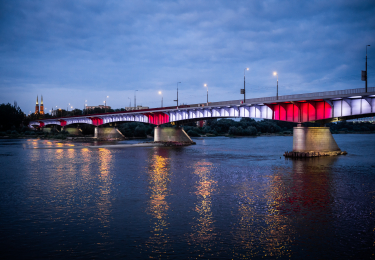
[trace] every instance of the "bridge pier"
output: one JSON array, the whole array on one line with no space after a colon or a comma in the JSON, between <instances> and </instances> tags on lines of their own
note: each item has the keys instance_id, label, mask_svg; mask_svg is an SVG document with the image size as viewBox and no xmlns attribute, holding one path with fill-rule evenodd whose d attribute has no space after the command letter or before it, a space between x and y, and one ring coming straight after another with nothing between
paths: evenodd
<instances>
[{"instance_id":1,"label":"bridge pier","mask_svg":"<svg viewBox=\"0 0 375 260\"><path fill-rule=\"evenodd\" d=\"M98 138L98 134L99 130L98 131L98 126L95 126L94 133L94 138Z\"/></svg>"},{"instance_id":2,"label":"bridge pier","mask_svg":"<svg viewBox=\"0 0 375 260\"><path fill-rule=\"evenodd\" d=\"M154 142L176 143L181 144L189 145L190 144L195 144L185 131L181 128L179 127L175 128L169 127L162 128L158 126L154 128Z\"/></svg>"},{"instance_id":3,"label":"bridge pier","mask_svg":"<svg viewBox=\"0 0 375 260\"><path fill-rule=\"evenodd\" d=\"M344 154L348 154L344 151L343 153L338 146L331 133L329 127L303 127L299 125L293 129L293 152L285 152L284 156L289 157L304 157L327 156L337 155Z\"/></svg>"},{"instance_id":4,"label":"bridge pier","mask_svg":"<svg viewBox=\"0 0 375 260\"><path fill-rule=\"evenodd\" d=\"M98 139L107 140L120 140L125 138L125 136L119 131L117 127L101 127L95 126L94 133L94 138Z\"/></svg>"}]
</instances>

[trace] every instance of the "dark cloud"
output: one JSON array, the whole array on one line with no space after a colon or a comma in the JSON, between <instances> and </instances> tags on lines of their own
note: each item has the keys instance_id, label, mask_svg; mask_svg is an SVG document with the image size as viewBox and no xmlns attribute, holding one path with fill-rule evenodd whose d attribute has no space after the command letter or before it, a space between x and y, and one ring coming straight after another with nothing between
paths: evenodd
<instances>
[{"instance_id":1,"label":"dark cloud","mask_svg":"<svg viewBox=\"0 0 375 260\"><path fill-rule=\"evenodd\" d=\"M160 97L155 94L160 90L164 91L165 105L172 105L177 81L181 81L181 100L186 103L205 102L204 82L210 85L209 93L212 100L240 99L239 90L243 83L243 68L248 67L252 68L247 74L248 89L252 91L248 96L274 96L276 79L271 75L274 70L279 72L280 94L287 94L363 87L359 72L364 69L365 48L366 44L374 45L368 49L369 59L369 86L375 86L374 65L375 5L373 1L68 1L1 1L0 6L0 87L3 94L0 99L0 103L16 100L25 111L32 110L36 94L43 94L47 107L58 106L64 107L66 103L74 103L81 108L86 98L91 105L101 102L104 96L109 95L113 107L123 107L134 95L134 90L138 89L138 99L143 105L158 106Z\"/></svg>"}]
</instances>

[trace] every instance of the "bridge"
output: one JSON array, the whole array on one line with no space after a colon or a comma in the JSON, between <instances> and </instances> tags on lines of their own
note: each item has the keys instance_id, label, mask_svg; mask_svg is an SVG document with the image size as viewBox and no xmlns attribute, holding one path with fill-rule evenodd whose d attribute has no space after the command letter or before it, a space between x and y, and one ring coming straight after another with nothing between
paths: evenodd
<instances>
[{"instance_id":1,"label":"bridge","mask_svg":"<svg viewBox=\"0 0 375 260\"><path fill-rule=\"evenodd\" d=\"M319 123L322 125L321 130L325 123L357 118L373 116L375 113L375 87L370 87L366 93L365 88L330 91L300 94L247 99L243 103L243 100L236 100L195 104L170 107L157 108L142 110L116 112L110 113L85 115L48 119L44 119L30 122L30 126L44 127L48 125L58 125L63 127L74 124L89 124L97 127L106 124L111 125L123 122L140 122L152 124L157 126L170 123L182 124L189 121L197 121L215 118L254 118L276 120L299 123L300 124L308 122ZM299 148L294 143L293 150L304 151L309 151L310 147ZM160 135L155 132L155 139L160 139ZM313 151L322 150L315 146ZM300 139L294 135L294 142ZM311 128L309 132L317 130ZM336 149L340 149L331 147L329 150ZM310 135L305 133L305 138ZM155 128L161 133L159 128ZM296 128L294 132L299 132Z\"/></svg>"}]
</instances>

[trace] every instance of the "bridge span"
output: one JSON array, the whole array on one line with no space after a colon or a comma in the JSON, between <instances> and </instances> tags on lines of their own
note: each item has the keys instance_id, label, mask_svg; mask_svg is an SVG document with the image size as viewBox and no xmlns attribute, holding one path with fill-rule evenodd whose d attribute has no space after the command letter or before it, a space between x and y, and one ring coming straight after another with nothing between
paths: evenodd
<instances>
[{"instance_id":1,"label":"bridge span","mask_svg":"<svg viewBox=\"0 0 375 260\"><path fill-rule=\"evenodd\" d=\"M298 123L311 122L325 123L355 118L365 117L374 115L375 111L375 87L371 87L367 93L364 88L321 92L302 94L279 96L279 98L274 97L270 97L247 99L245 103L241 100L236 100L195 104L142 110L97 114L84 115L49 119L44 119L30 122L30 126L44 127L48 125L54 125L65 126L73 124L89 124L97 126L113 123L128 122L140 122L158 125L175 122L179 122L195 120L196 121L214 118L241 118L245 117L278 120Z\"/></svg>"},{"instance_id":2,"label":"bridge span","mask_svg":"<svg viewBox=\"0 0 375 260\"><path fill-rule=\"evenodd\" d=\"M95 126L95 138L99 132L99 126L108 124L112 126L122 122L141 122L156 125L154 133L154 141L193 143L189 136L180 128L158 128L159 125L170 123L182 124L188 121L197 121L215 118L259 118L299 123L293 130L293 151L284 153L285 156L308 157L326 155L337 155L347 153L341 151L330 132L329 128L323 125L327 123L348 119L367 117L375 115L375 87L371 87L367 93L364 88L289 95L274 97L269 97L241 100L237 100L196 104L131 111L89 115L44 119L30 122L30 126L43 127L50 125L58 125L63 127L74 124L90 124ZM310 122L320 123L322 127L304 127L300 124Z\"/></svg>"}]
</instances>

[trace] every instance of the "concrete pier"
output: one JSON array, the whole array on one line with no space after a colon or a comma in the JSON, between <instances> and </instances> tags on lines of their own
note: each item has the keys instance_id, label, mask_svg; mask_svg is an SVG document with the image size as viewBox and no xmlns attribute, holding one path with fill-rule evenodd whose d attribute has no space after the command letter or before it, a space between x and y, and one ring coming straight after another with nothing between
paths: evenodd
<instances>
[{"instance_id":1,"label":"concrete pier","mask_svg":"<svg viewBox=\"0 0 375 260\"><path fill-rule=\"evenodd\" d=\"M342 152L338 146L331 133L329 127L302 127L298 126L293 129L293 152L285 152L284 156L289 157L307 157L326 156L335 155L346 154L346 151Z\"/></svg>"},{"instance_id":2,"label":"concrete pier","mask_svg":"<svg viewBox=\"0 0 375 260\"><path fill-rule=\"evenodd\" d=\"M94 138L96 138L106 140L120 140L125 138L119 130L115 127L97 127L96 125L94 132Z\"/></svg>"},{"instance_id":3,"label":"concrete pier","mask_svg":"<svg viewBox=\"0 0 375 260\"><path fill-rule=\"evenodd\" d=\"M190 144L196 144L192 140L182 128L173 128L169 127L163 128L159 127L155 127L154 130L154 142L172 142Z\"/></svg>"},{"instance_id":4,"label":"concrete pier","mask_svg":"<svg viewBox=\"0 0 375 260\"><path fill-rule=\"evenodd\" d=\"M96 126L95 125L94 134L94 138L98 138L98 137L99 133L98 135L99 130L97 129L100 127Z\"/></svg>"}]
</instances>

